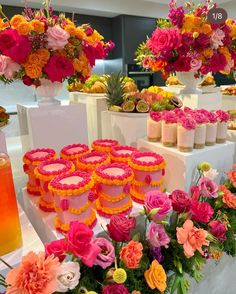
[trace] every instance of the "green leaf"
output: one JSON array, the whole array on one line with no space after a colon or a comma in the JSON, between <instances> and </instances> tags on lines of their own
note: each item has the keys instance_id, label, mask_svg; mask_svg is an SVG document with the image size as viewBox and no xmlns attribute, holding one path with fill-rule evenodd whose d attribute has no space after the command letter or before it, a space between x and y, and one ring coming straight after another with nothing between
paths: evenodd
<instances>
[{"instance_id":1,"label":"green leaf","mask_svg":"<svg viewBox=\"0 0 236 294\"><path fill-rule=\"evenodd\" d=\"M171 288L171 294L173 294L175 292L179 285L181 278L181 276L177 274L176 273L175 279Z\"/></svg>"}]
</instances>

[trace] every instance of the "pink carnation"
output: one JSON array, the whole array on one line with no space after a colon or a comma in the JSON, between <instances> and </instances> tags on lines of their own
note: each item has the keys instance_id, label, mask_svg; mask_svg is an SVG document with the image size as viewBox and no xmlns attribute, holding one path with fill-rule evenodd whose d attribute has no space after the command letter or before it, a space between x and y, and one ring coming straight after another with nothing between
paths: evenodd
<instances>
[{"instance_id":1,"label":"pink carnation","mask_svg":"<svg viewBox=\"0 0 236 294\"><path fill-rule=\"evenodd\" d=\"M3 55L0 55L0 75L4 75L7 79L13 79L15 73L20 69L20 65L12 60L11 58Z\"/></svg>"},{"instance_id":2,"label":"pink carnation","mask_svg":"<svg viewBox=\"0 0 236 294\"><path fill-rule=\"evenodd\" d=\"M153 120L158 122L159 121L162 119L162 115L161 112L153 111L151 111L150 114L150 118Z\"/></svg>"},{"instance_id":3,"label":"pink carnation","mask_svg":"<svg viewBox=\"0 0 236 294\"><path fill-rule=\"evenodd\" d=\"M213 49L218 49L219 46L223 46L224 45L223 42L224 37L225 39L225 35L224 31L218 28L216 30L212 32L211 39L211 45Z\"/></svg>"},{"instance_id":4,"label":"pink carnation","mask_svg":"<svg viewBox=\"0 0 236 294\"><path fill-rule=\"evenodd\" d=\"M184 116L186 117L181 117L180 120L182 127L188 130L194 130L196 127L196 123L194 119L188 116Z\"/></svg>"},{"instance_id":5,"label":"pink carnation","mask_svg":"<svg viewBox=\"0 0 236 294\"><path fill-rule=\"evenodd\" d=\"M191 206L191 199L189 195L185 192L181 190L176 190L171 193L170 198L172 201L173 210L174 210L179 213L187 212L190 210Z\"/></svg>"},{"instance_id":6,"label":"pink carnation","mask_svg":"<svg viewBox=\"0 0 236 294\"><path fill-rule=\"evenodd\" d=\"M63 49L68 42L68 40L70 36L68 32L67 32L58 25L54 25L56 26L50 27L48 28L46 34L47 35L48 47L49 48L54 50Z\"/></svg>"},{"instance_id":7,"label":"pink carnation","mask_svg":"<svg viewBox=\"0 0 236 294\"><path fill-rule=\"evenodd\" d=\"M194 47L197 51L199 50L203 50L208 47L209 47L210 43L210 37L207 35L202 33L200 34L199 34L198 38L196 38L194 43Z\"/></svg>"},{"instance_id":8,"label":"pink carnation","mask_svg":"<svg viewBox=\"0 0 236 294\"><path fill-rule=\"evenodd\" d=\"M177 123L177 116L174 112L170 111L163 111L162 118L165 122L166 123Z\"/></svg>"},{"instance_id":9,"label":"pink carnation","mask_svg":"<svg viewBox=\"0 0 236 294\"><path fill-rule=\"evenodd\" d=\"M219 121L222 122L226 122L230 119L230 115L226 112L222 110L217 110L216 113L217 116Z\"/></svg>"},{"instance_id":10,"label":"pink carnation","mask_svg":"<svg viewBox=\"0 0 236 294\"><path fill-rule=\"evenodd\" d=\"M168 235L165 230L164 226L160 224L157 224L153 222L151 222L148 227L147 233L146 237L147 239L153 247L159 247L163 246L167 248L170 241L170 239Z\"/></svg>"},{"instance_id":11,"label":"pink carnation","mask_svg":"<svg viewBox=\"0 0 236 294\"><path fill-rule=\"evenodd\" d=\"M183 55L179 56L177 60L174 63L174 67L175 71L183 72L187 72L191 70L191 65L190 67L191 59L190 57L182 56Z\"/></svg>"},{"instance_id":12,"label":"pink carnation","mask_svg":"<svg viewBox=\"0 0 236 294\"><path fill-rule=\"evenodd\" d=\"M210 229L210 233L217 238L220 242L224 242L226 239L226 228L224 224L222 222L218 221L212 221L209 225Z\"/></svg>"},{"instance_id":13,"label":"pink carnation","mask_svg":"<svg viewBox=\"0 0 236 294\"><path fill-rule=\"evenodd\" d=\"M207 223L209 222L212 217L214 213L214 211L210 204L206 202L199 203L198 201L194 200L192 200L192 208L191 206L192 219L198 222Z\"/></svg>"}]
</instances>

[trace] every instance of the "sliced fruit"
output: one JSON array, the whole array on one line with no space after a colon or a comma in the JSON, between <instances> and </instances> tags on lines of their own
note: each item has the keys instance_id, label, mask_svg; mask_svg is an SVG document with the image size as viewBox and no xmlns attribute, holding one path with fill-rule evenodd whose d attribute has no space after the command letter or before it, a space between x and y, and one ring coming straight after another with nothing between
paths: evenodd
<instances>
[{"instance_id":1,"label":"sliced fruit","mask_svg":"<svg viewBox=\"0 0 236 294\"><path fill-rule=\"evenodd\" d=\"M183 106L183 102L178 98L176 97L174 97L169 100L170 104L174 105L176 108L181 108Z\"/></svg>"},{"instance_id":2,"label":"sliced fruit","mask_svg":"<svg viewBox=\"0 0 236 294\"><path fill-rule=\"evenodd\" d=\"M139 100L136 106L136 108L137 112L141 113L145 113L149 112L150 108L149 104L144 100Z\"/></svg>"},{"instance_id":3,"label":"sliced fruit","mask_svg":"<svg viewBox=\"0 0 236 294\"><path fill-rule=\"evenodd\" d=\"M129 101L125 101L122 105L122 108L124 112L133 112L135 109L135 102L132 100L127 100Z\"/></svg>"}]
</instances>

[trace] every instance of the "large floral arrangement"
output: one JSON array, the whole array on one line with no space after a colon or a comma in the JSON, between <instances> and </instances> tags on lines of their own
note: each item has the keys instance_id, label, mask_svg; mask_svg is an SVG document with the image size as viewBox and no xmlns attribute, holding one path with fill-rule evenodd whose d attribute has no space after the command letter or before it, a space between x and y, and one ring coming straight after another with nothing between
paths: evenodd
<instances>
[{"instance_id":1,"label":"large floral arrangement","mask_svg":"<svg viewBox=\"0 0 236 294\"><path fill-rule=\"evenodd\" d=\"M232 170L228 174L228 179L225 185L218 186L213 180L218 174L207 162L198 165L197 184L192 187L189 194L180 190L173 191L170 195L157 191L147 192L143 209L138 216L125 217L118 215L112 216L103 236L95 237L92 230L82 223L76 222L71 222L70 229L65 238L45 244L45 252L37 254L32 252L25 256L19 266L9 271L5 280L0 276L0 285L6 285L6 293L19 293L50 294L56 292L81 293L94 294L98 293L107 294L127 294L172 293L176 290L178 294L187 293L189 286L188 275L198 281L202 278L202 268L208 259L219 260L223 253L236 256L236 243L235 239L236 223L236 194L236 171Z\"/></svg>"},{"instance_id":2,"label":"large floral arrangement","mask_svg":"<svg viewBox=\"0 0 236 294\"><path fill-rule=\"evenodd\" d=\"M92 68L95 64L95 59L102 59L106 57L109 50L113 48L113 42L104 43L102 36L88 24L76 27L75 22L65 17L65 14L55 15L49 0L44 2L44 7L38 12L26 7L22 15L15 15L9 20L1 10L2 18L0 18L0 79L6 82L18 79L22 79L25 85L31 85L40 86L40 79L43 78L53 82L62 82L66 79L70 78L84 81L90 76Z\"/></svg>"},{"instance_id":3,"label":"large floral arrangement","mask_svg":"<svg viewBox=\"0 0 236 294\"><path fill-rule=\"evenodd\" d=\"M146 69L150 69L153 71L162 71L165 77L171 72L186 72L193 71L197 74L206 74L210 72L216 73L221 71L226 74L235 67L236 55L236 22L231 19L227 19L224 23L217 25L209 22L207 16L209 10L217 5L210 0L206 0L204 3L196 4L188 2L183 6L177 6L176 0L171 0L169 4L170 9L167 20L158 20L158 26L149 39L140 45L136 53L137 57L137 63Z\"/></svg>"}]
</instances>

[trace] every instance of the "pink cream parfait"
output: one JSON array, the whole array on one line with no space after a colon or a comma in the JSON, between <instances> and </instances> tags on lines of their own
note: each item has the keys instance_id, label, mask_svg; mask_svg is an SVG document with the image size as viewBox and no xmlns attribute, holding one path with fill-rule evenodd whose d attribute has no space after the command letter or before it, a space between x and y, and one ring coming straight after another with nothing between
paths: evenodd
<instances>
[{"instance_id":1,"label":"pink cream parfait","mask_svg":"<svg viewBox=\"0 0 236 294\"><path fill-rule=\"evenodd\" d=\"M134 179L132 183L130 192L133 200L139 203L144 203L145 194L150 191L157 190L161 190L162 188L163 177L165 173L165 162L162 156L158 154L151 152L137 152L131 155L131 159L129 163L130 167L134 170Z\"/></svg>"},{"instance_id":2,"label":"pink cream parfait","mask_svg":"<svg viewBox=\"0 0 236 294\"><path fill-rule=\"evenodd\" d=\"M217 115L213 112L208 112L208 119L209 121L206 126L206 141L205 145L208 146L212 146L216 144L217 126Z\"/></svg>"},{"instance_id":3,"label":"pink cream parfait","mask_svg":"<svg viewBox=\"0 0 236 294\"><path fill-rule=\"evenodd\" d=\"M96 169L96 168L102 164L105 164L110 163L110 159L108 154L105 152L97 151L93 151L91 152L86 154L80 157L77 162L77 168L80 170L85 171L92 175L92 174Z\"/></svg>"},{"instance_id":4,"label":"pink cream parfait","mask_svg":"<svg viewBox=\"0 0 236 294\"><path fill-rule=\"evenodd\" d=\"M56 216L55 219L55 225L56 229L63 232L67 232L69 229L69 225L71 221L78 221L83 223L87 225L91 228L95 226L96 222L96 214L93 208L93 200L95 200L95 194L89 190L93 187L94 183L89 174L85 172L81 171L75 171L55 177L49 184L49 190L54 196Z\"/></svg>"},{"instance_id":5,"label":"pink cream parfait","mask_svg":"<svg viewBox=\"0 0 236 294\"><path fill-rule=\"evenodd\" d=\"M110 218L113 214L119 214L128 215L132 208L132 201L129 192L131 183L133 179L133 172L129 166L125 164L121 163L109 163L111 164L100 165L96 170L94 174L94 178L96 183L96 189L98 197L96 203L96 207L99 214L106 217Z\"/></svg>"},{"instance_id":6,"label":"pink cream parfait","mask_svg":"<svg viewBox=\"0 0 236 294\"><path fill-rule=\"evenodd\" d=\"M135 147L131 146L115 146L111 149L110 153L110 157L112 162L119 162L128 164L132 154L135 152L137 152L137 149Z\"/></svg>"},{"instance_id":7,"label":"pink cream parfait","mask_svg":"<svg viewBox=\"0 0 236 294\"><path fill-rule=\"evenodd\" d=\"M222 110L218 110L217 112L216 110L216 114L218 118L217 129L216 142L219 143L224 143L226 142L227 134L228 122L230 119L230 115L226 112Z\"/></svg>"},{"instance_id":8,"label":"pink cream parfait","mask_svg":"<svg viewBox=\"0 0 236 294\"><path fill-rule=\"evenodd\" d=\"M190 152L193 150L195 133L196 123L194 119L190 116L184 116L186 117L182 117L179 121L177 133L177 147L179 151L184 152Z\"/></svg>"},{"instance_id":9,"label":"pink cream parfait","mask_svg":"<svg viewBox=\"0 0 236 294\"><path fill-rule=\"evenodd\" d=\"M161 133L162 117L161 112L150 111L150 115L147 121L147 135L148 141L155 142L160 141L161 137Z\"/></svg>"},{"instance_id":10,"label":"pink cream parfait","mask_svg":"<svg viewBox=\"0 0 236 294\"><path fill-rule=\"evenodd\" d=\"M172 111L163 111L162 118L162 127L161 131L162 137L162 142L164 146L171 147L175 146L177 141L177 115Z\"/></svg>"},{"instance_id":11,"label":"pink cream parfait","mask_svg":"<svg viewBox=\"0 0 236 294\"><path fill-rule=\"evenodd\" d=\"M28 193L36 196L40 196L40 183L38 179L36 177L34 173L35 168L43 161L51 159L56 158L56 153L53 149L45 148L39 148L41 149L36 149L29 151L24 155L23 160L24 164L23 167L24 171L28 176L27 189Z\"/></svg>"},{"instance_id":12,"label":"pink cream parfait","mask_svg":"<svg viewBox=\"0 0 236 294\"><path fill-rule=\"evenodd\" d=\"M112 147L119 145L119 142L117 140L105 139L101 139L99 140L95 140L92 144L92 148L96 151L100 151L105 152L109 154L110 154L110 151Z\"/></svg>"},{"instance_id":13,"label":"pink cream parfait","mask_svg":"<svg viewBox=\"0 0 236 294\"><path fill-rule=\"evenodd\" d=\"M34 171L36 178L40 181L41 195L39 202L39 208L47 212L51 212L55 211L54 198L53 194L49 191L48 186L50 181L57 176L65 173L72 172L75 170L74 164L70 161L63 159L53 159L42 162L38 167L36 167Z\"/></svg>"},{"instance_id":14,"label":"pink cream parfait","mask_svg":"<svg viewBox=\"0 0 236 294\"><path fill-rule=\"evenodd\" d=\"M70 144L72 145L65 146L60 152L60 157L64 159L69 160L73 162L76 168L77 165L76 165L78 158L85 154L86 154L89 152L89 148L87 145L83 144Z\"/></svg>"},{"instance_id":15,"label":"pink cream parfait","mask_svg":"<svg viewBox=\"0 0 236 294\"><path fill-rule=\"evenodd\" d=\"M209 121L207 117L202 113L197 110L193 113L192 117L195 119L196 125L194 141L194 148L197 149L201 149L205 147L206 139L206 125Z\"/></svg>"}]
</instances>

